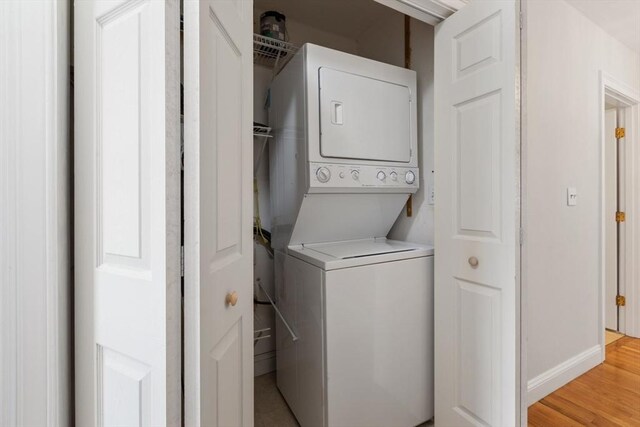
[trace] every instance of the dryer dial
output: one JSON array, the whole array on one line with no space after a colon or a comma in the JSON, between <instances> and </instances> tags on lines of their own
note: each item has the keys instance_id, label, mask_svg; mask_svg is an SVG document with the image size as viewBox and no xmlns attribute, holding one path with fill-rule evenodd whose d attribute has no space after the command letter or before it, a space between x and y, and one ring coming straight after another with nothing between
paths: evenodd
<instances>
[{"instance_id":1,"label":"dryer dial","mask_svg":"<svg viewBox=\"0 0 640 427\"><path fill-rule=\"evenodd\" d=\"M324 183L328 182L329 181L331 177L331 173L329 169L325 167L320 167L316 172L316 176L319 182Z\"/></svg>"},{"instance_id":2,"label":"dryer dial","mask_svg":"<svg viewBox=\"0 0 640 427\"><path fill-rule=\"evenodd\" d=\"M407 184L413 184L415 180L415 176L414 172L410 171L408 171L405 176L405 180Z\"/></svg>"}]
</instances>

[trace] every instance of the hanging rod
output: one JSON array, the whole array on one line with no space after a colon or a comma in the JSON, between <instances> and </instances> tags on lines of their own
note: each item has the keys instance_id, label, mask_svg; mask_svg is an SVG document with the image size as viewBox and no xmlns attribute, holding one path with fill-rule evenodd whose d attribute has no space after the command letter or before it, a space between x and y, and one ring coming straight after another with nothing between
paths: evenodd
<instances>
[{"instance_id":1,"label":"hanging rod","mask_svg":"<svg viewBox=\"0 0 640 427\"><path fill-rule=\"evenodd\" d=\"M263 286L261 282L257 282L258 286L262 290L273 307L275 311L282 321L289 332L292 338L293 343L299 339L299 338L293 331L288 322L287 322L282 314L268 293Z\"/></svg>"}]
</instances>

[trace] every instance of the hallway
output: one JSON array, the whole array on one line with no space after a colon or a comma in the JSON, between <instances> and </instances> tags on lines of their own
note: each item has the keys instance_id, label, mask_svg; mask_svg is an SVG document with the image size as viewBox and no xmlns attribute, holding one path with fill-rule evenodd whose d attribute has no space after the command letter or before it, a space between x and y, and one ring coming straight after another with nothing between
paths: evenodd
<instances>
[{"instance_id":1,"label":"hallway","mask_svg":"<svg viewBox=\"0 0 640 427\"><path fill-rule=\"evenodd\" d=\"M616 426L640 426L640 339L624 337L606 346L606 361L530 407L528 415L529 426L561 426L607 425Z\"/></svg>"}]
</instances>

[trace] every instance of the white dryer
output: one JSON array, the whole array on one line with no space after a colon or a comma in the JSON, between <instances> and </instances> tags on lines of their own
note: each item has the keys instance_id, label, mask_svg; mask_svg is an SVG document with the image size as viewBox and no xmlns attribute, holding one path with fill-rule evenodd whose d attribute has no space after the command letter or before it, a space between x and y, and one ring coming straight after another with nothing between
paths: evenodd
<instances>
[{"instance_id":1,"label":"white dryer","mask_svg":"<svg viewBox=\"0 0 640 427\"><path fill-rule=\"evenodd\" d=\"M289 321L297 340L293 339L283 322L278 319L276 325L278 386L302 426L380 427L395 426L416 426L433 417L433 248L425 246L383 239L361 240L290 247L287 254L279 253L277 261L283 264L276 279L280 284L276 297L283 316Z\"/></svg>"},{"instance_id":2,"label":"white dryer","mask_svg":"<svg viewBox=\"0 0 640 427\"><path fill-rule=\"evenodd\" d=\"M283 250L290 245L386 236L410 194L416 192L420 182L417 147L416 75L414 71L378 62L311 44L305 44L276 77L271 85L269 121L275 135L270 145L270 185L273 248Z\"/></svg>"}]
</instances>

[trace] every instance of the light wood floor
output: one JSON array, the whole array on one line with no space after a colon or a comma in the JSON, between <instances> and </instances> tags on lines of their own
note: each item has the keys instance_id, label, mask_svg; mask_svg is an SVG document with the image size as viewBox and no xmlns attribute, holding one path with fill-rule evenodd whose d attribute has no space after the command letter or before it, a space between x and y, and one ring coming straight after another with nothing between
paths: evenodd
<instances>
[{"instance_id":1,"label":"light wood floor","mask_svg":"<svg viewBox=\"0 0 640 427\"><path fill-rule=\"evenodd\" d=\"M605 331L605 344L608 345L625 336L622 334L614 331L606 330Z\"/></svg>"},{"instance_id":2,"label":"light wood floor","mask_svg":"<svg viewBox=\"0 0 640 427\"><path fill-rule=\"evenodd\" d=\"M573 426L640 426L640 339L624 337L606 346L606 361L530 407L528 413L529 426L540 427Z\"/></svg>"}]
</instances>

